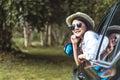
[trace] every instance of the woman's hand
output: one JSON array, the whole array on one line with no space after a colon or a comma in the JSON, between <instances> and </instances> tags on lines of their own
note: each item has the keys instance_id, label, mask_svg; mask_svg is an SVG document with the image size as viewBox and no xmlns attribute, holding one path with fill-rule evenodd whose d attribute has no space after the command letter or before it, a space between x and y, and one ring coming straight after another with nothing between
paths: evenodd
<instances>
[{"instance_id":1,"label":"woman's hand","mask_svg":"<svg viewBox=\"0 0 120 80\"><path fill-rule=\"evenodd\" d=\"M73 44L77 44L79 42L80 38L75 36L76 35L72 35L71 38L72 45Z\"/></svg>"},{"instance_id":2,"label":"woman's hand","mask_svg":"<svg viewBox=\"0 0 120 80\"><path fill-rule=\"evenodd\" d=\"M86 61L86 55L84 54L80 54L78 57L80 63L82 63Z\"/></svg>"}]
</instances>

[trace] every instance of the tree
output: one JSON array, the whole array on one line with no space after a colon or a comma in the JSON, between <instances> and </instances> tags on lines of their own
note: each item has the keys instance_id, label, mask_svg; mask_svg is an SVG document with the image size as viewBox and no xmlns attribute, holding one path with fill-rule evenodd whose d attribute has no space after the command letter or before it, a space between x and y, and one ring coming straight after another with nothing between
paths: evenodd
<instances>
[{"instance_id":1,"label":"tree","mask_svg":"<svg viewBox=\"0 0 120 80\"><path fill-rule=\"evenodd\" d=\"M7 51L11 51L12 41L11 43L12 31L12 27L14 23L14 18L12 17L16 14L15 13L13 14L12 10L13 8L12 3L13 5L12 0L2 1L4 0L0 1L0 36L1 34L0 38L1 42L0 40L1 44L0 42L1 48L0 46L1 50L2 51L6 52Z\"/></svg>"},{"instance_id":2,"label":"tree","mask_svg":"<svg viewBox=\"0 0 120 80\"><path fill-rule=\"evenodd\" d=\"M12 36L12 30L13 30L15 25L19 23L21 24L16 27L17 28L26 28L26 32L28 28L33 29L31 30L37 29L38 33L41 33L42 37L41 35L42 44L45 45L51 45L55 43L60 44L62 43L69 34L70 33L66 31L67 29L66 25L65 24L65 20L67 16L75 12L79 11L87 13L89 15L95 20L95 21L97 25L101 18L105 13L106 7L107 9L112 5L113 1L111 0L103 0L105 1L99 0L91 0L93 1L88 0L84 1L84 0L47 0L34 0L36 1L30 0L1 0L0 3L0 47L2 51L9 51L11 46L12 46L12 40L11 42ZM30 32L27 32L29 33L25 36L29 36ZM28 40L29 42L29 39L25 39ZM26 22L27 24L27 25L25 24ZM20 32L23 33L23 32L24 31ZM29 27L30 26L32 27Z\"/></svg>"}]
</instances>

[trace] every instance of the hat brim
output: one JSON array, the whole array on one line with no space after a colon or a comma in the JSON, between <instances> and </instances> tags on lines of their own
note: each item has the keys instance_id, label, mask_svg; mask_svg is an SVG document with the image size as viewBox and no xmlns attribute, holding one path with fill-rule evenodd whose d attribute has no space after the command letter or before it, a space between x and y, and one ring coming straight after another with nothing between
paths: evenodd
<instances>
[{"instance_id":1,"label":"hat brim","mask_svg":"<svg viewBox=\"0 0 120 80\"><path fill-rule=\"evenodd\" d=\"M116 33L120 34L120 26L116 25L112 26L111 25L108 29L108 33L106 34Z\"/></svg>"},{"instance_id":2,"label":"hat brim","mask_svg":"<svg viewBox=\"0 0 120 80\"><path fill-rule=\"evenodd\" d=\"M95 24L94 23L93 19L86 14L81 12L77 12L77 13L71 15L66 18L66 22L69 28L69 26L70 26L73 19L77 17L81 17L87 20L92 26L93 28Z\"/></svg>"},{"instance_id":3,"label":"hat brim","mask_svg":"<svg viewBox=\"0 0 120 80\"><path fill-rule=\"evenodd\" d=\"M120 34L120 26L116 25L112 26L111 25L108 29L108 31L118 31Z\"/></svg>"}]
</instances>

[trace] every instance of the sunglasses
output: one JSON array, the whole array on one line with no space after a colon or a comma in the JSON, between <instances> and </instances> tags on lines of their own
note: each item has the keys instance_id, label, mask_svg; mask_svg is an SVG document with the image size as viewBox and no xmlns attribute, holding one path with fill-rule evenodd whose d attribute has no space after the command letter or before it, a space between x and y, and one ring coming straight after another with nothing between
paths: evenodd
<instances>
[{"instance_id":1,"label":"sunglasses","mask_svg":"<svg viewBox=\"0 0 120 80\"><path fill-rule=\"evenodd\" d=\"M82 25L82 23L80 23L76 24L77 27L80 28ZM75 29L75 25L73 25L72 26L71 24L70 29L73 30Z\"/></svg>"}]
</instances>

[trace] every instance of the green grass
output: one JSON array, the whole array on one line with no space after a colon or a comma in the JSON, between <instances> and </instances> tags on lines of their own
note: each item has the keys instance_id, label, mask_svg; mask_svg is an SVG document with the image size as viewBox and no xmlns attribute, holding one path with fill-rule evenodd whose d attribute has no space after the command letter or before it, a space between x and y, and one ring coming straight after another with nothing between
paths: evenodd
<instances>
[{"instance_id":1,"label":"green grass","mask_svg":"<svg viewBox=\"0 0 120 80\"><path fill-rule=\"evenodd\" d=\"M0 80L72 80L72 73L74 67L75 69L75 64L74 59L66 55L65 54L63 50L63 46L45 47L40 47L38 43L39 42L34 42L34 45L31 47L27 48L23 47L23 39L16 39L18 38L12 40L15 41L16 45L20 47L19 48L25 53L22 53L16 52L17 55L14 56L9 53L10 54L4 55L0 54ZM91 68L90 68L86 70L90 77L91 76L93 79L94 80L98 80L97 73Z\"/></svg>"},{"instance_id":2,"label":"green grass","mask_svg":"<svg viewBox=\"0 0 120 80\"><path fill-rule=\"evenodd\" d=\"M23 46L23 38L14 38L13 40L16 45L16 46L13 46L14 47L18 50L19 49L23 52L22 53L18 51L17 53L16 51L16 55L11 55L11 53L4 54L0 54L0 80L72 80L72 74L73 70L75 67L75 63L72 57L67 56L64 52L63 47L64 49L64 46L60 46L46 47L40 47L40 46L39 42L31 42L34 44L30 47L26 48ZM90 75L92 73L88 71ZM15 47L17 46L20 48Z\"/></svg>"},{"instance_id":3,"label":"green grass","mask_svg":"<svg viewBox=\"0 0 120 80\"><path fill-rule=\"evenodd\" d=\"M9 54L7 55L0 55L1 58L0 63L0 80L71 80L72 78L72 71L75 65L73 59L64 54L63 50L63 46L55 46L53 47L31 47L24 49L26 48L21 48L23 52L28 52L25 54L21 54L21 53L15 56Z\"/></svg>"}]
</instances>

